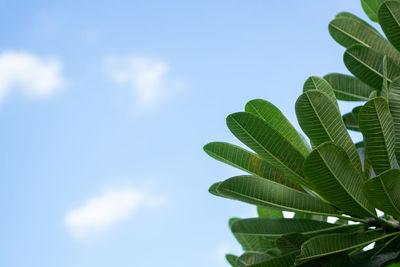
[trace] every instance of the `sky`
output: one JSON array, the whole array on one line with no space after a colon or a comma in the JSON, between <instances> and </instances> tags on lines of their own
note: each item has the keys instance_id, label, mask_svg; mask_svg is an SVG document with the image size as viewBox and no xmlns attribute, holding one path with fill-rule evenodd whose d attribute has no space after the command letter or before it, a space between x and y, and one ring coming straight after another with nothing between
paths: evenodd
<instances>
[{"instance_id":1,"label":"sky","mask_svg":"<svg viewBox=\"0 0 400 267\"><path fill-rule=\"evenodd\" d=\"M251 217L257 215L253 206L212 196L207 191L211 184L242 173L208 157L202 150L203 145L212 141L225 141L239 144L225 126L225 117L231 113L243 110L246 102L255 98L263 98L275 104L299 130L293 107L305 80L312 75L322 76L331 72L348 73L342 61L344 49L329 36L328 23L338 12L348 11L366 19L359 1L340 0L336 1L305 0L301 1L234 1L230 0L172 1L8 1L0 0L0 209L2 213L0 224L0 266L61 267L104 267L108 266L179 267L228 266L223 257L226 252L240 253L240 249L229 231L227 223L230 217ZM342 112L350 111L353 105L341 105ZM356 141L360 136L351 134Z\"/></svg>"}]
</instances>

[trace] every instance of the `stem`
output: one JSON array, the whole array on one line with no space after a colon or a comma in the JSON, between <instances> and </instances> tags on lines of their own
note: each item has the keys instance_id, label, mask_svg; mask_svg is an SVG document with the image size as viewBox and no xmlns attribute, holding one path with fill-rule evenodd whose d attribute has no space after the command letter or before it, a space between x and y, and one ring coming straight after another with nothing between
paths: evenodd
<instances>
[{"instance_id":1,"label":"stem","mask_svg":"<svg viewBox=\"0 0 400 267\"><path fill-rule=\"evenodd\" d=\"M398 221L393 220L389 220L377 217L376 221L380 223L382 227L387 229L389 230L400 231L400 225Z\"/></svg>"},{"instance_id":2,"label":"stem","mask_svg":"<svg viewBox=\"0 0 400 267\"><path fill-rule=\"evenodd\" d=\"M348 220L353 221L360 222L366 224L368 223L368 221L364 219L354 217L341 215L336 215L333 217L335 217Z\"/></svg>"}]
</instances>

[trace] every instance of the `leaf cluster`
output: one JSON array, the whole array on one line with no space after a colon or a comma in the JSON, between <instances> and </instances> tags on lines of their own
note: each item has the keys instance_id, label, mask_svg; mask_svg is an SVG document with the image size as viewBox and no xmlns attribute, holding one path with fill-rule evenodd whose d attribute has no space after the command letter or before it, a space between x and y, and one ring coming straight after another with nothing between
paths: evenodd
<instances>
[{"instance_id":1,"label":"leaf cluster","mask_svg":"<svg viewBox=\"0 0 400 267\"><path fill-rule=\"evenodd\" d=\"M369 24L356 16L345 12L339 13L329 25L329 31L334 40L346 48L343 59L346 66L353 76L337 73L331 73L322 78L314 76L307 79L295 106L298 122L311 144L297 131L276 106L266 100L256 99L248 102L243 111L229 115L226 121L229 129L248 149L224 142L213 142L204 146L205 152L214 158L248 173L213 184L208 191L214 195L257 205L259 217L246 219L233 218L229 222L230 229L244 250L242 256L226 255L228 262L235 267L250 266L254 267L315 266L385 266L400 260L400 171L398 167L400 162L400 1L362 0L362 6L371 20L379 23L386 36L381 34ZM341 115L337 100L364 102L349 113ZM354 144L348 130L362 132L363 142ZM294 218L285 218L282 211L294 212ZM369 244L374 244L371 250L363 250ZM328 222L328 218L338 218L335 222ZM376 210L382 211L384 215L378 216Z\"/></svg>"}]
</instances>

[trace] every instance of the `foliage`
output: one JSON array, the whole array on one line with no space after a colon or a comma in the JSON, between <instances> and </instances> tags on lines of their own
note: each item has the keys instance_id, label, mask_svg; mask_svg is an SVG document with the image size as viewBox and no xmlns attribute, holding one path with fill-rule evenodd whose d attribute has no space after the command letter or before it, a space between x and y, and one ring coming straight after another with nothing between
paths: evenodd
<instances>
[{"instance_id":1,"label":"foliage","mask_svg":"<svg viewBox=\"0 0 400 267\"><path fill-rule=\"evenodd\" d=\"M343 59L347 68L354 76L336 73L327 74L324 78L313 76L305 82L302 95L298 99L295 106L297 118L302 130L309 138L311 146L274 105L265 100L257 99L246 103L245 111L232 114L227 117L227 126L234 135L253 152L228 143L216 142L207 144L203 149L212 157L250 174L238 176L213 184L209 191L214 195L249 203L258 206L259 218L241 219L235 218L230 220L230 229L244 250L242 256L226 255L228 262L234 267L249 266L257 267L312 266L396 266L400 260L400 171L397 166L400 161L400 1L362 0L362 6L370 19L379 23L387 39L369 24L352 14L344 12L338 14L329 25L329 32L338 43L346 48ZM349 113L341 115L337 100L366 102ZM347 130L362 132L363 142L354 144ZM295 212L294 218L284 218L282 211ZM336 223L328 222L329 217L337 218ZM379 217L375 209L381 210L385 214ZM373 243L373 248L369 250L362 249Z\"/></svg>"}]
</instances>

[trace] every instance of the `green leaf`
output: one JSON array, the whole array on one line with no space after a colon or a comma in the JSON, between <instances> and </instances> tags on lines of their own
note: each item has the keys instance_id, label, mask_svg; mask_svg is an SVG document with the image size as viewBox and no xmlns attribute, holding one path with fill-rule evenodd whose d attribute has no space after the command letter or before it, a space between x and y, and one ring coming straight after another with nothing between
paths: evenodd
<instances>
[{"instance_id":1,"label":"green leaf","mask_svg":"<svg viewBox=\"0 0 400 267\"><path fill-rule=\"evenodd\" d=\"M360 228L360 225L337 225L324 222L305 219L266 218L252 218L248 219L236 220L231 226L231 230L235 237L242 246L245 251L263 251L276 246L276 241L282 234L289 233L301 233L308 238L316 235L335 232L339 233L344 232L353 231Z\"/></svg>"},{"instance_id":2,"label":"green leaf","mask_svg":"<svg viewBox=\"0 0 400 267\"><path fill-rule=\"evenodd\" d=\"M283 213L281 210L269 208L261 206L258 206L257 209L258 216L261 217L284 218Z\"/></svg>"},{"instance_id":3,"label":"green leaf","mask_svg":"<svg viewBox=\"0 0 400 267\"><path fill-rule=\"evenodd\" d=\"M362 172L360 159L356 148L349 135L340 113L333 103L329 99L325 94L315 90L311 90L302 94L298 99L296 103L296 113L300 126L310 139L312 143L316 146L326 142L330 141L342 147L348 154L354 166L358 169L360 173Z\"/></svg>"},{"instance_id":4,"label":"green leaf","mask_svg":"<svg viewBox=\"0 0 400 267\"><path fill-rule=\"evenodd\" d=\"M363 82L380 91L383 83L382 64L384 55L380 53L373 49L364 46L358 45L354 45L346 50L344 57L344 62L349 71ZM400 75L400 68L398 64L390 58L387 59L388 72L387 77L390 83L396 77Z\"/></svg>"},{"instance_id":5,"label":"green leaf","mask_svg":"<svg viewBox=\"0 0 400 267\"><path fill-rule=\"evenodd\" d=\"M301 254L297 257L296 264L304 262L320 257L334 254L355 249L359 247L363 247L369 244L388 237L400 234L398 233L385 234L381 231L372 230L365 232L358 233L334 234L329 234L316 236L304 242L301 248Z\"/></svg>"},{"instance_id":6,"label":"green leaf","mask_svg":"<svg viewBox=\"0 0 400 267\"><path fill-rule=\"evenodd\" d=\"M387 102L383 97L376 97L366 103L361 109L359 113L359 123L360 129L364 137L364 141L368 158L371 160L372 166L376 174L379 174L386 170L393 168L395 147L395 140L393 122Z\"/></svg>"},{"instance_id":7,"label":"green leaf","mask_svg":"<svg viewBox=\"0 0 400 267\"><path fill-rule=\"evenodd\" d=\"M381 26L383 31L389 40L393 45L396 49L400 51L400 2L396 1L386 1L380 6L378 14L379 22Z\"/></svg>"},{"instance_id":8,"label":"green leaf","mask_svg":"<svg viewBox=\"0 0 400 267\"><path fill-rule=\"evenodd\" d=\"M239 220L242 220L240 218L234 217L232 218L230 218L228 222L229 227L231 230L233 223L234 223Z\"/></svg>"},{"instance_id":9,"label":"green leaf","mask_svg":"<svg viewBox=\"0 0 400 267\"><path fill-rule=\"evenodd\" d=\"M251 266L255 264L261 263L266 261L272 258L272 257L265 254L266 253L254 252L246 252L240 256L237 262L238 262L238 267L242 267Z\"/></svg>"},{"instance_id":10,"label":"green leaf","mask_svg":"<svg viewBox=\"0 0 400 267\"><path fill-rule=\"evenodd\" d=\"M361 0L361 3L363 8L365 12L372 21L378 22L378 12L379 8L384 1L387 1L385 0Z\"/></svg>"},{"instance_id":11,"label":"green leaf","mask_svg":"<svg viewBox=\"0 0 400 267\"><path fill-rule=\"evenodd\" d=\"M213 195L220 197L229 198L231 197L227 196L226 196L217 191L218 187L222 182L217 182L213 184L212 184L209 189L208 191Z\"/></svg>"},{"instance_id":12,"label":"green leaf","mask_svg":"<svg viewBox=\"0 0 400 267\"><path fill-rule=\"evenodd\" d=\"M360 132L358 119L359 111L362 106L358 106L354 108L353 108L352 112L344 114L342 117L344 122L347 129ZM356 143L356 148L358 148L357 145Z\"/></svg>"},{"instance_id":13,"label":"green leaf","mask_svg":"<svg viewBox=\"0 0 400 267\"><path fill-rule=\"evenodd\" d=\"M400 219L400 170L396 169L392 169L382 173L374 178L370 179L364 184L363 188L363 192L368 201L378 209L395 217Z\"/></svg>"},{"instance_id":14,"label":"green leaf","mask_svg":"<svg viewBox=\"0 0 400 267\"><path fill-rule=\"evenodd\" d=\"M255 99L248 102L245 107L245 111L254 114L262 119L267 122L267 124L278 132L296 148L300 152L306 157L310 152L304 140L298 132L281 112L278 108L271 103L265 100L259 99Z\"/></svg>"},{"instance_id":15,"label":"green leaf","mask_svg":"<svg viewBox=\"0 0 400 267\"><path fill-rule=\"evenodd\" d=\"M233 113L227 117L227 124L232 133L241 141L281 171L288 177L301 184L307 186L302 176L302 165L304 161L304 155L277 131L262 119L253 114L246 112Z\"/></svg>"},{"instance_id":16,"label":"green leaf","mask_svg":"<svg viewBox=\"0 0 400 267\"><path fill-rule=\"evenodd\" d=\"M308 237L300 233L286 233L288 234L284 234L276 240L276 244L279 249L284 253L300 250L302 243L304 243L308 238Z\"/></svg>"},{"instance_id":17,"label":"green leaf","mask_svg":"<svg viewBox=\"0 0 400 267\"><path fill-rule=\"evenodd\" d=\"M349 113L347 113L342 116L344 122L347 129L355 131L360 131L358 123L358 118L351 112Z\"/></svg>"},{"instance_id":18,"label":"green leaf","mask_svg":"<svg viewBox=\"0 0 400 267\"><path fill-rule=\"evenodd\" d=\"M237 267L238 265L237 266L237 261L239 257L236 256L231 254L227 254L226 256L225 254L225 257L229 264L233 267Z\"/></svg>"},{"instance_id":19,"label":"green leaf","mask_svg":"<svg viewBox=\"0 0 400 267\"><path fill-rule=\"evenodd\" d=\"M377 250L374 254L374 256L376 256L380 254L383 254L391 252L398 251L400 247L400 242L399 244L400 236L395 236L392 238L387 242L383 240L382 240L384 243L384 245Z\"/></svg>"},{"instance_id":20,"label":"green leaf","mask_svg":"<svg viewBox=\"0 0 400 267\"><path fill-rule=\"evenodd\" d=\"M294 182L289 178L282 172L273 166L269 163L262 159L256 154L248 151L238 146L232 144L221 142L213 142L204 146L204 150L207 154L215 159L249 173L275 181L298 190L303 191L300 185Z\"/></svg>"},{"instance_id":21,"label":"green leaf","mask_svg":"<svg viewBox=\"0 0 400 267\"><path fill-rule=\"evenodd\" d=\"M387 100L388 100L389 88L388 76L387 58L386 54L383 58L382 71L383 77L383 81L381 93L381 96Z\"/></svg>"},{"instance_id":22,"label":"green leaf","mask_svg":"<svg viewBox=\"0 0 400 267\"><path fill-rule=\"evenodd\" d=\"M370 95L374 90L374 89L360 81L360 80L352 76L336 73L332 73L325 76L324 75L324 79L328 81L331 85L335 93L337 99L347 101L368 101Z\"/></svg>"},{"instance_id":23,"label":"green leaf","mask_svg":"<svg viewBox=\"0 0 400 267\"><path fill-rule=\"evenodd\" d=\"M394 60L399 61L400 59L400 54L383 36L364 21L358 18L342 17L336 17L329 25L329 31L332 37L340 44L346 48L348 48L354 45L361 45L366 47L371 48L379 52L387 55Z\"/></svg>"},{"instance_id":24,"label":"green leaf","mask_svg":"<svg viewBox=\"0 0 400 267\"><path fill-rule=\"evenodd\" d=\"M304 164L304 171L306 178L313 187L316 192L335 206L348 214L364 217L376 217L375 210L368 202L363 195L361 189L365 180L359 172L352 165L348 156L342 148L332 143L325 143L313 150L307 158Z\"/></svg>"},{"instance_id":25,"label":"green leaf","mask_svg":"<svg viewBox=\"0 0 400 267\"><path fill-rule=\"evenodd\" d=\"M246 266L249 267L292 267L295 260L297 255L298 255L298 251L295 251L284 255L281 255L277 257L271 258L267 260L257 263L249 265Z\"/></svg>"},{"instance_id":26,"label":"green leaf","mask_svg":"<svg viewBox=\"0 0 400 267\"><path fill-rule=\"evenodd\" d=\"M326 94L332 101L336 106L339 109L335 94L331 86L325 79L316 76L312 76L308 78L304 84L303 88L303 92L306 92L310 90L317 90L322 92Z\"/></svg>"},{"instance_id":27,"label":"green leaf","mask_svg":"<svg viewBox=\"0 0 400 267\"><path fill-rule=\"evenodd\" d=\"M279 209L290 211L324 215L333 216L338 213L333 207L310 195L269 180L251 176L238 176L226 180L218 186L218 192L224 195L244 202L261 206L272 207Z\"/></svg>"},{"instance_id":28,"label":"green leaf","mask_svg":"<svg viewBox=\"0 0 400 267\"><path fill-rule=\"evenodd\" d=\"M390 112L392 116L395 134L395 153L397 162L400 163L400 77L399 77L395 79L394 79L389 88L389 104Z\"/></svg>"},{"instance_id":29,"label":"green leaf","mask_svg":"<svg viewBox=\"0 0 400 267\"><path fill-rule=\"evenodd\" d=\"M372 92L371 93L369 97L369 101L370 100L378 96L377 91L375 90Z\"/></svg>"},{"instance_id":30,"label":"green leaf","mask_svg":"<svg viewBox=\"0 0 400 267\"><path fill-rule=\"evenodd\" d=\"M354 267L356 266L353 266L349 256L345 253L337 253L337 254L325 256L309 261L305 262L301 264L295 266L308 267L336 267L341 266L346 267L350 266ZM367 267L368 266L363 266L363 267Z\"/></svg>"},{"instance_id":31,"label":"green leaf","mask_svg":"<svg viewBox=\"0 0 400 267\"><path fill-rule=\"evenodd\" d=\"M337 14L335 18L345 18L352 19L358 21L368 27L372 30L379 32L376 29L365 21L353 14L348 12L341 12Z\"/></svg>"}]
</instances>

